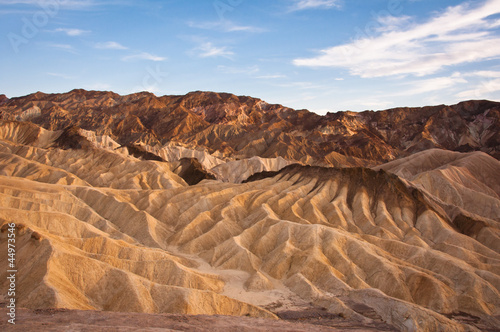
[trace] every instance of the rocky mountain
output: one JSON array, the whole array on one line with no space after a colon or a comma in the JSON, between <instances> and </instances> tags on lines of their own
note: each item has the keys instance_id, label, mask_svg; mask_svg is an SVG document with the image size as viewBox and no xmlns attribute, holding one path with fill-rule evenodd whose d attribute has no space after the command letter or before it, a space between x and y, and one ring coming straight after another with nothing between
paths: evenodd
<instances>
[{"instance_id":1,"label":"rocky mountain","mask_svg":"<svg viewBox=\"0 0 500 332\"><path fill-rule=\"evenodd\" d=\"M122 96L113 93L76 90L66 94L37 94L7 100L0 108L0 247L6 250L8 223L16 223L17 305L32 310L66 309L106 311L106 319L119 319L110 312L132 312L146 314L177 314L251 316L270 327L294 330L290 323L280 325L270 320L298 320L323 325L319 330L338 328L387 331L494 331L500 324L500 162L498 158L499 103L484 101L463 102L457 105L358 113L344 112L320 116L247 97L201 92L180 96L156 97L147 93ZM188 322L191 316L174 316L169 324ZM0 287L7 287L6 268L0 271ZM233 324L253 325L250 317ZM0 255L0 266L7 266L7 255ZM81 313L62 313L80 320ZM193 318L193 327L206 318ZM151 320L136 313L141 322ZM19 311L27 317L38 314Z\"/></svg>"},{"instance_id":2,"label":"rocky mountain","mask_svg":"<svg viewBox=\"0 0 500 332\"><path fill-rule=\"evenodd\" d=\"M270 105L259 99L215 92L193 92L183 96L169 96L157 97L149 93L140 93L124 96L109 92L75 90L62 94L44 94L40 92L23 97L9 99L0 108L1 119L30 121L48 130L61 130L73 125L101 136L106 135L122 145L138 145L161 146L174 142L195 149L204 148L211 154L221 158L250 158L256 156L264 158L280 157L308 164L323 166L371 166L428 149L437 148L463 152L481 151L500 159L500 103L485 101L470 101L451 106L438 106L418 108L400 108L376 112L368 111L359 113L349 112L329 113L323 117L306 110L295 110L279 105Z\"/></svg>"}]
</instances>

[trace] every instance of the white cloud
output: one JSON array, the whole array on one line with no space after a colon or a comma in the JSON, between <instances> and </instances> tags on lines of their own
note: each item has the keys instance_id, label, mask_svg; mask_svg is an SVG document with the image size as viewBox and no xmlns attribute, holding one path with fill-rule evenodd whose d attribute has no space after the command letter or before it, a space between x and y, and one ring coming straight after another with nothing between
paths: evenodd
<instances>
[{"instance_id":1,"label":"white cloud","mask_svg":"<svg viewBox=\"0 0 500 332\"><path fill-rule=\"evenodd\" d=\"M72 53L77 53L75 49L72 45L67 44L49 43L43 43L42 45L46 46L46 47L58 49Z\"/></svg>"},{"instance_id":2,"label":"white cloud","mask_svg":"<svg viewBox=\"0 0 500 332\"><path fill-rule=\"evenodd\" d=\"M198 47L194 49L198 56L203 58L210 57L216 57L220 56L222 57L231 58L232 55L234 55L234 52L227 50L227 47L218 47L214 45L210 42L204 42Z\"/></svg>"},{"instance_id":3,"label":"white cloud","mask_svg":"<svg viewBox=\"0 0 500 332\"><path fill-rule=\"evenodd\" d=\"M406 84L410 86L410 88L399 93L389 94L392 96L412 96L432 92L436 92L447 89L451 88L459 84L468 83L461 75L456 73L448 77L439 77L427 79L419 80L412 81Z\"/></svg>"},{"instance_id":4,"label":"white cloud","mask_svg":"<svg viewBox=\"0 0 500 332\"><path fill-rule=\"evenodd\" d=\"M25 14L23 15L33 14L33 12L32 10L18 9L11 9L7 10L0 10L0 15L13 15Z\"/></svg>"},{"instance_id":5,"label":"white cloud","mask_svg":"<svg viewBox=\"0 0 500 332\"><path fill-rule=\"evenodd\" d=\"M111 41L107 41L109 42L105 42L97 43L95 44L95 48L100 49L104 49L123 50L127 50L128 48L122 45L117 42Z\"/></svg>"},{"instance_id":6,"label":"white cloud","mask_svg":"<svg viewBox=\"0 0 500 332\"><path fill-rule=\"evenodd\" d=\"M245 67L232 67L221 65L220 64L217 68L219 71L228 74L235 74L240 75L242 74L247 75L251 75L255 74L260 71L260 68L256 65Z\"/></svg>"},{"instance_id":7,"label":"white cloud","mask_svg":"<svg viewBox=\"0 0 500 332\"><path fill-rule=\"evenodd\" d=\"M56 32L62 32L69 36L78 36L90 33L92 31L87 30L75 29L61 28L60 28L53 30Z\"/></svg>"},{"instance_id":8,"label":"white cloud","mask_svg":"<svg viewBox=\"0 0 500 332\"><path fill-rule=\"evenodd\" d=\"M492 29L498 26L498 22L487 18L500 12L500 0L487 0L477 7L472 7L471 3L464 3L458 6L450 7L444 12L425 23L417 24L405 17L399 20L387 19L381 19L372 22L380 25L375 30L372 25L367 24L364 36L350 43L325 49L317 57L296 59L292 62L297 66L347 68L351 74L363 77L377 77L397 75L408 75L425 76L436 72L444 67L449 66L481 61L500 57L500 36Z\"/></svg>"},{"instance_id":9,"label":"white cloud","mask_svg":"<svg viewBox=\"0 0 500 332\"><path fill-rule=\"evenodd\" d=\"M289 9L292 11L296 11L309 9L326 8L339 8L340 6L339 1L337 0L299 0L294 2L296 3Z\"/></svg>"},{"instance_id":10,"label":"white cloud","mask_svg":"<svg viewBox=\"0 0 500 332\"><path fill-rule=\"evenodd\" d=\"M261 79L275 79L284 78L288 77L285 75L279 74L276 74L272 75L264 75L256 77L256 78Z\"/></svg>"},{"instance_id":11,"label":"white cloud","mask_svg":"<svg viewBox=\"0 0 500 332\"><path fill-rule=\"evenodd\" d=\"M459 93L456 96L463 99L488 99L493 98L498 100L498 93L500 90L500 78L484 81L479 84L473 89L466 90Z\"/></svg>"},{"instance_id":12,"label":"white cloud","mask_svg":"<svg viewBox=\"0 0 500 332\"><path fill-rule=\"evenodd\" d=\"M96 2L93 0L61 0L57 1L58 7L56 8L76 9L88 7L96 5ZM24 5L35 6L39 7L44 5L44 2L39 0L0 0L0 5ZM47 3L48 5L52 3Z\"/></svg>"},{"instance_id":13,"label":"white cloud","mask_svg":"<svg viewBox=\"0 0 500 332\"><path fill-rule=\"evenodd\" d=\"M50 12L54 11L56 12L60 10L88 10L94 7L103 6L126 6L133 3L129 0L109 0L105 1L99 0L0 0L0 5L20 5L34 7L31 9L38 9L36 10L44 9Z\"/></svg>"},{"instance_id":14,"label":"white cloud","mask_svg":"<svg viewBox=\"0 0 500 332\"><path fill-rule=\"evenodd\" d=\"M403 28L408 24L410 24L412 18L409 16L397 16L388 15L382 16L375 17L375 24L373 24L373 28L376 32L387 32ZM370 25L369 28L372 28Z\"/></svg>"},{"instance_id":15,"label":"white cloud","mask_svg":"<svg viewBox=\"0 0 500 332\"><path fill-rule=\"evenodd\" d=\"M473 72L465 73L464 76L487 77L485 78L500 78L500 71L475 71Z\"/></svg>"},{"instance_id":16,"label":"white cloud","mask_svg":"<svg viewBox=\"0 0 500 332\"><path fill-rule=\"evenodd\" d=\"M230 21L226 20L218 20L220 21L208 22L193 22L191 21L187 23L189 27L202 29L209 30L216 30L226 32L252 32L256 33L265 31L265 29L257 27L251 26L246 26L238 25Z\"/></svg>"},{"instance_id":17,"label":"white cloud","mask_svg":"<svg viewBox=\"0 0 500 332\"><path fill-rule=\"evenodd\" d=\"M59 73L47 72L46 74L50 76L66 79L74 79L75 77Z\"/></svg>"},{"instance_id":18,"label":"white cloud","mask_svg":"<svg viewBox=\"0 0 500 332\"><path fill-rule=\"evenodd\" d=\"M131 55L123 57L122 60L125 61L143 60L158 61L163 61L167 59L164 57L157 56L146 52L142 52L140 53Z\"/></svg>"}]
</instances>

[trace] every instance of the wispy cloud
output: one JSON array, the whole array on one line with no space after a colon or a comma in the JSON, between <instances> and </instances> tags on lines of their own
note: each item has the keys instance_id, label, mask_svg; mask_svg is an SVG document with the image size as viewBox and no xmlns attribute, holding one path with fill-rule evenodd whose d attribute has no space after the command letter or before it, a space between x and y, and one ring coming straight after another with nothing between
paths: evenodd
<instances>
[{"instance_id":1,"label":"wispy cloud","mask_svg":"<svg viewBox=\"0 0 500 332\"><path fill-rule=\"evenodd\" d=\"M18 15L22 14L26 15L29 14L33 14L33 10L19 9L4 9L0 10L0 15Z\"/></svg>"},{"instance_id":2,"label":"wispy cloud","mask_svg":"<svg viewBox=\"0 0 500 332\"><path fill-rule=\"evenodd\" d=\"M437 92L448 89L460 84L469 83L466 79L462 77L462 75L458 73L454 73L454 74L450 76L438 77L427 79L422 79L411 81L402 86L410 86L405 90L398 93L390 94L388 95L395 96L410 96L417 95L425 93L433 92Z\"/></svg>"},{"instance_id":3,"label":"wispy cloud","mask_svg":"<svg viewBox=\"0 0 500 332\"><path fill-rule=\"evenodd\" d=\"M72 45L68 44L50 43L43 43L42 45L46 47L62 50L67 52L76 54L77 52L75 48Z\"/></svg>"},{"instance_id":4,"label":"wispy cloud","mask_svg":"<svg viewBox=\"0 0 500 332\"><path fill-rule=\"evenodd\" d=\"M410 75L423 76L435 73L444 67L487 60L500 57L500 37L495 29L500 26L500 20L489 17L500 12L500 0L486 0L479 6L474 7L472 2L467 2L457 6L447 8L447 10L424 23L417 24L405 17L401 20L379 19L379 28L373 36L366 36L350 43L329 48L322 50L319 55L311 58L300 58L293 61L296 66L347 68L352 75L364 77L377 77L397 75Z\"/></svg>"},{"instance_id":5,"label":"wispy cloud","mask_svg":"<svg viewBox=\"0 0 500 332\"><path fill-rule=\"evenodd\" d=\"M498 93L500 90L500 71L475 71L473 72L465 73L464 76L479 79L479 81L469 89L456 94L457 97L464 99L486 99L486 98L499 100Z\"/></svg>"},{"instance_id":6,"label":"wispy cloud","mask_svg":"<svg viewBox=\"0 0 500 332\"><path fill-rule=\"evenodd\" d=\"M253 75L259 72L260 70L259 66L255 65L246 67L233 67L221 65L220 64L217 68L220 72L228 74L233 74L240 75L244 74L245 75Z\"/></svg>"},{"instance_id":7,"label":"wispy cloud","mask_svg":"<svg viewBox=\"0 0 500 332\"><path fill-rule=\"evenodd\" d=\"M69 36L73 36L71 37L78 36L79 36L90 33L92 32L88 30L75 29L63 28L58 28L53 31L55 32L62 32Z\"/></svg>"},{"instance_id":8,"label":"wispy cloud","mask_svg":"<svg viewBox=\"0 0 500 332\"><path fill-rule=\"evenodd\" d=\"M58 2L57 0L58 8L73 9L79 9L93 6L97 5L96 1L92 0L63 0ZM36 0L0 0L0 5L22 5L35 6L39 7L39 6L44 4L44 1Z\"/></svg>"},{"instance_id":9,"label":"wispy cloud","mask_svg":"<svg viewBox=\"0 0 500 332\"><path fill-rule=\"evenodd\" d=\"M258 76L255 78L262 79L275 79L284 78L288 77L285 75L279 74L276 74L272 75L264 75Z\"/></svg>"},{"instance_id":10,"label":"wispy cloud","mask_svg":"<svg viewBox=\"0 0 500 332\"><path fill-rule=\"evenodd\" d=\"M500 78L500 71L475 71L471 72L462 74L465 76L474 77L493 78Z\"/></svg>"},{"instance_id":11,"label":"wispy cloud","mask_svg":"<svg viewBox=\"0 0 500 332\"><path fill-rule=\"evenodd\" d=\"M322 8L325 9L336 8L340 8L340 5L339 0L298 0L291 6L290 11L296 11L310 9L318 9Z\"/></svg>"},{"instance_id":12,"label":"wispy cloud","mask_svg":"<svg viewBox=\"0 0 500 332\"><path fill-rule=\"evenodd\" d=\"M495 80L490 80L480 83L476 88L464 91L457 94L457 97L464 99L476 99L489 98L498 100L498 93L500 90L500 79L493 79Z\"/></svg>"},{"instance_id":13,"label":"wispy cloud","mask_svg":"<svg viewBox=\"0 0 500 332\"><path fill-rule=\"evenodd\" d=\"M202 44L197 47L193 50L196 55L203 58L212 57L220 57L231 58L234 54L235 53L227 49L227 47L223 46L222 47L218 47L214 45L210 42L203 42Z\"/></svg>"},{"instance_id":14,"label":"wispy cloud","mask_svg":"<svg viewBox=\"0 0 500 332\"><path fill-rule=\"evenodd\" d=\"M96 43L94 46L95 48L100 49L120 50L127 50L128 48L124 46L117 42L113 41L107 41L109 42L104 42Z\"/></svg>"},{"instance_id":15,"label":"wispy cloud","mask_svg":"<svg viewBox=\"0 0 500 332\"><path fill-rule=\"evenodd\" d=\"M141 53L125 56L121 59L124 61L147 60L152 61L164 61L168 58L158 56L145 52L141 52Z\"/></svg>"},{"instance_id":16,"label":"wispy cloud","mask_svg":"<svg viewBox=\"0 0 500 332\"><path fill-rule=\"evenodd\" d=\"M65 74L49 72L45 73L50 76L61 78L69 80L71 79L75 79L75 77L74 76L70 76Z\"/></svg>"},{"instance_id":17,"label":"wispy cloud","mask_svg":"<svg viewBox=\"0 0 500 332\"><path fill-rule=\"evenodd\" d=\"M259 27L239 25L227 20L218 20L220 21L206 22L195 22L191 21L187 22L187 25L192 28L195 28L207 30L213 30L227 32L251 32L256 33L265 31L265 29Z\"/></svg>"},{"instance_id":18,"label":"wispy cloud","mask_svg":"<svg viewBox=\"0 0 500 332\"><path fill-rule=\"evenodd\" d=\"M105 0L107 1L99 0L0 0L0 5L4 5L6 6L11 5L24 6L23 10L25 9L36 10L45 9L51 12L53 11L66 10L76 11L83 10L92 10L97 7L110 6L130 6L134 4L132 0Z\"/></svg>"}]
</instances>

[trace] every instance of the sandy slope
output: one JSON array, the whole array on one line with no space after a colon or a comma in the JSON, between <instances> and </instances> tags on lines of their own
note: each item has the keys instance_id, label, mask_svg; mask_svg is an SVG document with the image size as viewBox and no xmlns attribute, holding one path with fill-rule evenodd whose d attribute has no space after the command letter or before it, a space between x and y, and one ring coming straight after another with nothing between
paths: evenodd
<instances>
[{"instance_id":1,"label":"sandy slope","mask_svg":"<svg viewBox=\"0 0 500 332\"><path fill-rule=\"evenodd\" d=\"M1 249L6 247L6 223L15 222L18 229L17 242L19 305L31 308L52 308L89 309L151 313L214 314L277 318L276 313L307 308L323 308L330 313L363 322L385 322L400 330L419 331L474 331L474 321L468 325L450 317L462 312L489 326L499 326L500 306L500 257L498 217L498 161L482 154L459 154L441 156L435 151L381 167L388 171L362 168L338 169L292 165L259 180L243 184L208 181L190 187L171 171L168 163L141 160L108 150L92 148L75 150L35 146L42 132L30 127L33 132L27 140L24 129L4 135L0 143L0 193ZM471 220L458 219L452 207L466 213ZM455 190L454 197L441 190L445 183ZM5 289L6 277L3 269L0 273L0 286ZM464 227L478 222L480 217L481 229ZM0 255L0 266L6 266L6 257ZM480 202L473 197L477 193L483 195ZM473 208L481 202L486 209Z\"/></svg>"},{"instance_id":2,"label":"sandy slope","mask_svg":"<svg viewBox=\"0 0 500 332\"><path fill-rule=\"evenodd\" d=\"M382 165L374 169L384 169L410 181L450 205L456 206L480 216L492 219L500 222L500 215L498 211L500 207L500 163L493 158L481 152L463 153L453 152L444 150L432 149Z\"/></svg>"}]
</instances>

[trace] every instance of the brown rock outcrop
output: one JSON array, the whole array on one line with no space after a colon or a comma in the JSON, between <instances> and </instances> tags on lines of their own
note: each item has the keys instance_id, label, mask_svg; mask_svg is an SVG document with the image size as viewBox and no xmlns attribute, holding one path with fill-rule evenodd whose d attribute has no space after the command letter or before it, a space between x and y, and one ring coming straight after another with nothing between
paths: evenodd
<instances>
[{"instance_id":1,"label":"brown rock outcrop","mask_svg":"<svg viewBox=\"0 0 500 332\"><path fill-rule=\"evenodd\" d=\"M330 113L320 116L305 110L295 110L279 105L270 105L259 99L223 93L205 92L193 92L183 96L169 96L157 97L149 93L141 93L124 96L109 92L75 90L64 94L49 94L37 93L23 97L10 99L0 106L0 112L5 120L23 119L34 122L49 130L61 130L71 125L93 131L98 135L107 135L122 145L140 144L163 145L169 142L178 142L194 148L204 147L211 153L216 151L226 157L249 158L255 156L266 158L280 157L308 164L339 166L368 166L432 148L439 148L456 151L482 151L498 159L500 155L500 103L486 101L470 101L451 106L438 106L418 108L400 108L377 112L369 111L357 113L349 112Z\"/></svg>"}]
</instances>

